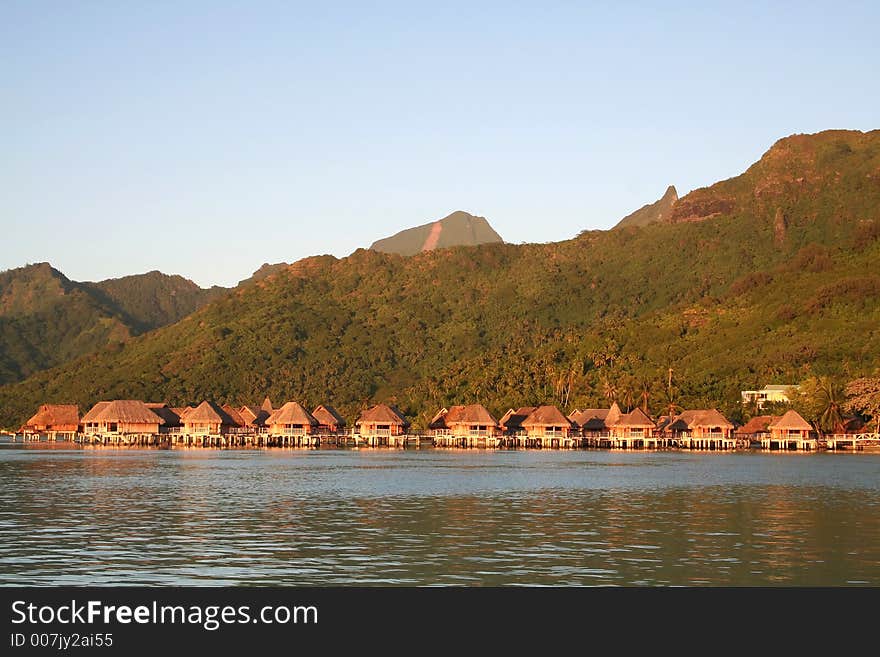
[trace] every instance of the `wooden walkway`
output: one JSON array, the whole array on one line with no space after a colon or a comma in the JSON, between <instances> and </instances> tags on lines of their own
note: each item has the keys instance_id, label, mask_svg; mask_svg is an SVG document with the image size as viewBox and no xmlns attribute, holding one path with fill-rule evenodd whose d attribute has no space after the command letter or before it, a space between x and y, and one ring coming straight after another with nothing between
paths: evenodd
<instances>
[{"instance_id":1,"label":"wooden walkway","mask_svg":"<svg viewBox=\"0 0 880 657\"><path fill-rule=\"evenodd\" d=\"M757 449L764 451L880 451L880 433L833 435L820 439L807 439L779 441L766 439L750 444L742 439L733 438L701 439L685 437L672 438L667 436L636 438L623 438L606 435L529 437L525 435L507 436L466 436L414 434L398 435L321 434L303 435L271 435L266 433L188 434L175 432L156 434L106 434L100 435L63 433L41 434L7 434L12 441L33 442L74 442L82 445L167 448L182 447L226 448L242 447L261 448L373 447L398 448L503 449L593 449L638 450L725 451L745 451Z\"/></svg>"}]
</instances>

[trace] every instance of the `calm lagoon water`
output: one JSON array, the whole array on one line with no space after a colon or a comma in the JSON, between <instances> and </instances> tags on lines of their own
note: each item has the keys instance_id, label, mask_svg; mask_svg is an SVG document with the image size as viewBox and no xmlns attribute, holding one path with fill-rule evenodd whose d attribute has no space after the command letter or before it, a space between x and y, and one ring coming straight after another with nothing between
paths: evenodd
<instances>
[{"instance_id":1,"label":"calm lagoon water","mask_svg":"<svg viewBox=\"0 0 880 657\"><path fill-rule=\"evenodd\" d=\"M104 584L109 585L691 585L815 585L880 584L880 454L719 454L670 452L415 450L162 450L90 448L45 444L0 444L0 585Z\"/></svg>"}]
</instances>

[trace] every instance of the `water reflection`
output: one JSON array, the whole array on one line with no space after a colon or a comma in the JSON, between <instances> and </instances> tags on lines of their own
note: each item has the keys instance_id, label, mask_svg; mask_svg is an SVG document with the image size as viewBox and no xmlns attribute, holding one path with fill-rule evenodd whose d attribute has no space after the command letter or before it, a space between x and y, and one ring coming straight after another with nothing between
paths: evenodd
<instances>
[{"instance_id":1,"label":"water reflection","mask_svg":"<svg viewBox=\"0 0 880 657\"><path fill-rule=\"evenodd\" d=\"M741 454L716 455L671 453L281 450L178 450L84 449L0 445L0 474L5 502L0 511L0 583L5 584L571 584L839 585L880 582L880 455L817 455L806 458Z\"/></svg>"}]
</instances>

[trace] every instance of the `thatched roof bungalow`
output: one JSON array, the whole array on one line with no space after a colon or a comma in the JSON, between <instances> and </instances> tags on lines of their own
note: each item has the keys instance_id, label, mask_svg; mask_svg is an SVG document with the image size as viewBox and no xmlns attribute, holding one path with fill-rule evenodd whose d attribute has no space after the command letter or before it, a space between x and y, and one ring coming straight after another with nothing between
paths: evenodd
<instances>
[{"instance_id":1,"label":"thatched roof bungalow","mask_svg":"<svg viewBox=\"0 0 880 657\"><path fill-rule=\"evenodd\" d=\"M244 428L261 428L266 426L266 422L273 411L250 405L245 405L238 409L238 414L244 423Z\"/></svg>"},{"instance_id":2,"label":"thatched roof bungalow","mask_svg":"<svg viewBox=\"0 0 880 657\"><path fill-rule=\"evenodd\" d=\"M491 437L496 435L499 429L499 423L486 408L480 404L456 405L441 409L430 422L429 428L433 435L438 436L448 435L457 436L484 436Z\"/></svg>"},{"instance_id":3,"label":"thatched roof bungalow","mask_svg":"<svg viewBox=\"0 0 880 657\"><path fill-rule=\"evenodd\" d=\"M327 405L319 405L313 410L311 414L318 422L318 432L333 434L344 432L346 426L346 422L333 406Z\"/></svg>"},{"instance_id":4,"label":"thatched roof bungalow","mask_svg":"<svg viewBox=\"0 0 880 657\"><path fill-rule=\"evenodd\" d=\"M281 436L286 436L308 435L316 433L318 426L318 420L299 403L291 401L286 403L279 409L274 411L266 421L270 435Z\"/></svg>"},{"instance_id":5,"label":"thatched roof bungalow","mask_svg":"<svg viewBox=\"0 0 880 657\"><path fill-rule=\"evenodd\" d=\"M759 441L763 438L769 437L770 433L769 425L779 420L782 416L764 415L760 415L752 418L745 424L737 429L735 433L740 438L755 442Z\"/></svg>"},{"instance_id":6,"label":"thatched roof bungalow","mask_svg":"<svg viewBox=\"0 0 880 657\"><path fill-rule=\"evenodd\" d=\"M358 433L363 436L374 436L378 437L404 435L410 426L409 420L395 407L384 404L378 404L361 412L360 416L356 422Z\"/></svg>"},{"instance_id":7,"label":"thatched roof bungalow","mask_svg":"<svg viewBox=\"0 0 880 657\"><path fill-rule=\"evenodd\" d=\"M640 439L653 437L656 426L654 422L642 409L637 407L630 412L625 414L621 414L617 420L610 427L610 435L615 438L622 439Z\"/></svg>"},{"instance_id":8,"label":"thatched roof bungalow","mask_svg":"<svg viewBox=\"0 0 880 657\"><path fill-rule=\"evenodd\" d=\"M173 409L164 403L148 403L144 404L154 413L164 420L162 426L162 430L168 430L182 426L180 415Z\"/></svg>"},{"instance_id":9,"label":"thatched roof bungalow","mask_svg":"<svg viewBox=\"0 0 880 657\"><path fill-rule=\"evenodd\" d=\"M686 437L700 439L708 439L729 438L733 435L734 425L716 409L684 410L663 427L664 432L671 437L676 439Z\"/></svg>"},{"instance_id":10,"label":"thatched roof bungalow","mask_svg":"<svg viewBox=\"0 0 880 657\"><path fill-rule=\"evenodd\" d=\"M81 420L86 434L155 434L159 432L159 426L163 425L165 421L142 401L138 400L115 400L97 402Z\"/></svg>"},{"instance_id":11,"label":"thatched roof bungalow","mask_svg":"<svg viewBox=\"0 0 880 657\"><path fill-rule=\"evenodd\" d=\"M516 409L509 409L502 417L499 421L499 425L504 435L515 435L526 434L526 429L521 425L531 413L535 411L537 407L530 406L528 407L520 407Z\"/></svg>"},{"instance_id":12,"label":"thatched roof bungalow","mask_svg":"<svg viewBox=\"0 0 880 657\"><path fill-rule=\"evenodd\" d=\"M610 428L620 419L621 412L619 407L615 401L609 409L592 409L576 410L569 414L568 419L572 421L574 428L580 432L584 437L591 437L608 436L610 433Z\"/></svg>"},{"instance_id":13,"label":"thatched roof bungalow","mask_svg":"<svg viewBox=\"0 0 880 657\"><path fill-rule=\"evenodd\" d=\"M229 404L225 404L220 407L230 416L234 423L234 428L243 428L246 426L246 422L238 410Z\"/></svg>"},{"instance_id":14,"label":"thatched roof bungalow","mask_svg":"<svg viewBox=\"0 0 880 657\"><path fill-rule=\"evenodd\" d=\"M770 433L770 439L774 441L799 440L808 440L813 432L813 428L800 414L793 410L789 410L782 417L768 425Z\"/></svg>"},{"instance_id":15,"label":"thatched roof bungalow","mask_svg":"<svg viewBox=\"0 0 880 657\"><path fill-rule=\"evenodd\" d=\"M238 424L222 407L211 401L206 400L192 410L183 415L184 433L191 435L218 435L228 433L238 428Z\"/></svg>"},{"instance_id":16,"label":"thatched roof bungalow","mask_svg":"<svg viewBox=\"0 0 880 657\"><path fill-rule=\"evenodd\" d=\"M79 413L77 405L59 404L42 404L38 410L21 428L21 433L34 434L77 433L79 426Z\"/></svg>"},{"instance_id":17,"label":"thatched roof bungalow","mask_svg":"<svg viewBox=\"0 0 880 657\"><path fill-rule=\"evenodd\" d=\"M555 405L543 405L535 408L520 424L529 437L541 438L545 437L562 438L567 438L572 432L574 425Z\"/></svg>"}]
</instances>

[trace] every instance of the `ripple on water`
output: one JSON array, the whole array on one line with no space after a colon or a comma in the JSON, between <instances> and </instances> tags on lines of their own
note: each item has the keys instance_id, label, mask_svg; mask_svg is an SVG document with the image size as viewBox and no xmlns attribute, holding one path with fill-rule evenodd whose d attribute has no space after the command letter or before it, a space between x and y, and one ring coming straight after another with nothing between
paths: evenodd
<instances>
[{"instance_id":1,"label":"ripple on water","mask_svg":"<svg viewBox=\"0 0 880 657\"><path fill-rule=\"evenodd\" d=\"M557 585L759 584L848 585L880 584L880 456L795 458L671 453L536 452L228 451L30 449L21 445L0 447L0 472L6 504L0 510L0 584L165 584Z\"/></svg>"}]
</instances>

